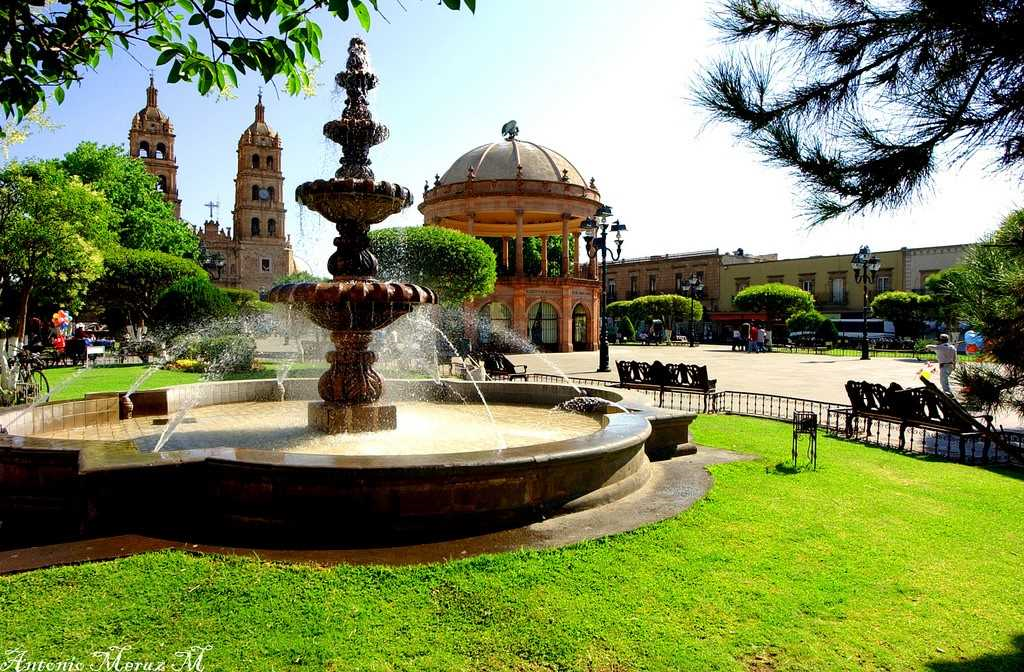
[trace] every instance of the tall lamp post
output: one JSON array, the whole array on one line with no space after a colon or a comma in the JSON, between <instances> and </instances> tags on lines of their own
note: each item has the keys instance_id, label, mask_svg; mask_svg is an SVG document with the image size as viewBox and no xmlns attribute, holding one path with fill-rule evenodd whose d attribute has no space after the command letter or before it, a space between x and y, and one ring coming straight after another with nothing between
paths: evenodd
<instances>
[{"instance_id":1,"label":"tall lamp post","mask_svg":"<svg viewBox=\"0 0 1024 672\"><path fill-rule=\"evenodd\" d=\"M862 349L861 360L869 360L868 329L867 325L869 306L868 301L869 287L875 283L876 277L881 265L880 259L872 254L868 246L864 244L851 260L851 265L854 271L855 281L863 285L862 339Z\"/></svg>"},{"instance_id":2,"label":"tall lamp post","mask_svg":"<svg viewBox=\"0 0 1024 672\"><path fill-rule=\"evenodd\" d=\"M607 338L606 309L607 262L609 256L616 262L621 256L622 240L622 233L627 227L616 220L609 225L607 220L612 214L611 206L601 205L593 217L588 218L581 222L580 228L588 232L584 237L588 246L601 252L600 332L598 372L610 372L609 359L609 348ZM614 252L608 251L608 230L615 232L614 244L616 248Z\"/></svg>"},{"instance_id":3,"label":"tall lamp post","mask_svg":"<svg viewBox=\"0 0 1024 672\"><path fill-rule=\"evenodd\" d=\"M702 299L704 291L704 284L694 271L687 281L687 292L690 299L689 334L689 347L695 347L695 334L693 326L693 322L694 304L697 298Z\"/></svg>"},{"instance_id":4,"label":"tall lamp post","mask_svg":"<svg viewBox=\"0 0 1024 672\"><path fill-rule=\"evenodd\" d=\"M199 251L200 255L200 263L210 276L217 280L221 279L222 271L225 265L225 260L223 256L220 252L216 252L210 253L203 242L200 241Z\"/></svg>"}]
</instances>

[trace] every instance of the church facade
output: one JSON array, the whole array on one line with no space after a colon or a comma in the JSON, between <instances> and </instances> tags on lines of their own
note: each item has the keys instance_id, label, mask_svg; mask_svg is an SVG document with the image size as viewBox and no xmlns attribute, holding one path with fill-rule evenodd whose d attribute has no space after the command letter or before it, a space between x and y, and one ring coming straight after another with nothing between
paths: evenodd
<instances>
[{"instance_id":1,"label":"church facade","mask_svg":"<svg viewBox=\"0 0 1024 672\"><path fill-rule=\"evenodd\" d=\"M255 290L263 295L274 283L274 279L296 271L292 247L286 228L284 200L284 180L281 162L282 148L281 138L266 122L261 94L255 107L253 122L243 131L238 141L234 204L231 227L224 228L214 219L207 220L197 232L208 255L221 255L224 265L211 273L211 278L217 286ZM175 208L175 214L180 217L180 201L177 188L173 125L157 105L157 92L151 77L147 95L147 106L133 117L129 140L129 154L142 160L149 171L158 177L158 186Z\"/></svg>"}]
</instances>

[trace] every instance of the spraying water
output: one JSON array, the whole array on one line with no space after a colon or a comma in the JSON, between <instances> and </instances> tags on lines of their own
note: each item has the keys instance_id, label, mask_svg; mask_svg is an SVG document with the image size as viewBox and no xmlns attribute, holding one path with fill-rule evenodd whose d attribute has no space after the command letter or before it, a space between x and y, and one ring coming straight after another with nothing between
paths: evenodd
<instances>
[{"instance_id":1,"label":"spraying water","mask_svg":"<svg viewBox=\"0 0 1024 672\"><path fill-rule=\"evenodd\" d=\"M21 418L38 406L47 403L52 397L65 389L76 379L84 373L87 369L86 367L80 367L72 374L67 377L57 385L49 390L46 394L35 398L31 403L15 416L11 420L7 426L12 426Z\"/></svg>"}]
</instances>

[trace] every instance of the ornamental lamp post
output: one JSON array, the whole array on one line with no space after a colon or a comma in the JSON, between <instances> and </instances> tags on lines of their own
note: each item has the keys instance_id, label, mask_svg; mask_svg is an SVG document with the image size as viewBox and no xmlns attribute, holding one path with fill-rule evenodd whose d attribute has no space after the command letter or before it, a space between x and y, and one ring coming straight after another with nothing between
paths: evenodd
<instances>
[{"instance_id":1,"label":"ornamental lamp post","mask_svg":"<svg viewBox=\"0 0 1024 672\"><path fill-rule=\"evenodd\" d=\"M875 283L877 274L881 266L880 258L872 254L868 246L864 244L851 260L851 265L854 271L855 282L862 283L863 287L862 332L862 349L861 360L869 360L868 329L867 323L869 306L868 302L869 292L869 286Z\"/></svg>"},{"instance_id":2,"label":"ornamental lamp post","mask_svg":"<svg viewBox=\"0 0 1024 672\"><path fill-rule=\"evenodd\" d=\"M222 254L218 252L210 253L203 242L200 241L199 249L201 265L212 278L215 274L215 280L220 280L223 268L225 265L225 260Z\"/></svg>"},{"instance_id":3,"label":"ornamental lamp post","mask_svg":"<svg viewBox=\"0 0 1024 672\"><path fill-rule=\"evenodd\" d=\"M621 258L621 250L623 242L622 233L627 228L616 219L610 226L607 220L612 214L611 206L603 205L597 209L594 217L587 218L580 223L580 228L588 233L584 237L588 247L601 252L600 328L599 359L598 372L609 372L609 348L607 338L606 308L607 263L609 255L614 262ZM611 252L608 248L608 230L615 233L615 251Z\"/></svg>"},{"instance_id":4,"label":"ornamental lamp post","mask_svg":"<svg viewBox=\"0 0 1024 672\"><path fill-rule=\"evenodd\" d=\"M694 271L687 281L687 292L690 299L689 334L689 347L696 347L693 323L694 303L697 298L703 299L704 284Z\"/></svg>"}]
</instances>

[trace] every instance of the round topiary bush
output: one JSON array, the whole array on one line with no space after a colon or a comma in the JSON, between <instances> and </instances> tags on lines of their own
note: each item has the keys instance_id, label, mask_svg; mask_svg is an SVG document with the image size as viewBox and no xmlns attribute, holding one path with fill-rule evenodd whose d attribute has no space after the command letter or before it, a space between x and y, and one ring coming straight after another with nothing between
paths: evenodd
<instances>
[{"instance_id":1,"label":"round topiary bush","mask_svg":"<svg viewBox=\"0 0 1024 672\"><path fill-rule=\"evenodd\" d=\"M212 284L207 276L184 278L175 282L163 292L155 307L154 314L158 321L173 328L178 328L232 315L236 313L232 302L224 292Z\"/></svg>"},{"instance_id":2,"label":"round topiary bush","mask_svg":"<svg viewBox=\"0 0 1024 672\"><path fill-rule=\"evenodd\" d=\"M411 282L432 288L439 296L442 303L452 306L459 305L470 299L493 293L496 280L496 258L492 249L482 240L460 232L440 227L425 226L421 227L397 227L380 229L370 232L371 250L380 260L380 277L385 280Z\"/></svg>"}]
</instances>

